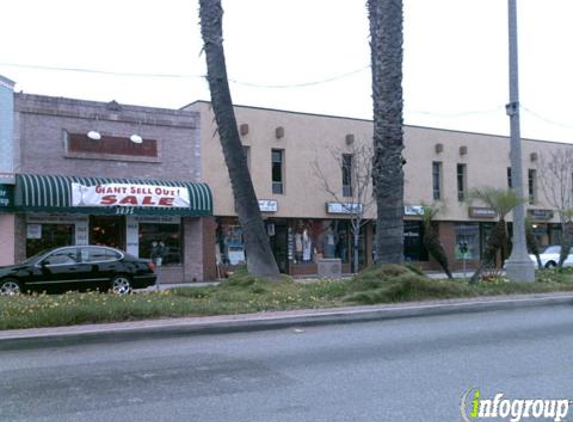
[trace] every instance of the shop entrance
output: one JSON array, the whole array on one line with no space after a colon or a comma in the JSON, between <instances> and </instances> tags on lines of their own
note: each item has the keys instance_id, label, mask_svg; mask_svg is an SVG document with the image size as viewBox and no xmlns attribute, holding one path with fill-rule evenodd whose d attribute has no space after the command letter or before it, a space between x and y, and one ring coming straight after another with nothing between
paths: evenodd
<instances>
[{"instance_id":1,"label":"shop entrance","mask_svg":"<svg viewBox=\"0 0 573 422\"><path fill-rule=\"evenodd\" d=\"M284 223L267 223L267 231L269 235L270 244L280 272L285 274L289 272L288 262L289 264L288 249L288 226Z\"/></svg>"},{"instance_id":2,"label":"shop entrance","mask_svg":"<svg viewBox=\"0 0 573 422\"><path fill-rule=\"evenodd\" d=\"M90 216L90 233L89 238L90 244L97 245L101 245L113 247L123 250L125 250L125 218L122 216Z\"/></svg>"}]
</instances>

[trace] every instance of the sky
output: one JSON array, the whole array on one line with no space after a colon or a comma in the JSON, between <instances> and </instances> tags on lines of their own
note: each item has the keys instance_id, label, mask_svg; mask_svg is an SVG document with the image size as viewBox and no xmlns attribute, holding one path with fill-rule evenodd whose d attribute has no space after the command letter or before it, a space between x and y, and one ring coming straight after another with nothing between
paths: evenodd
<instances>
[{"instance_id":1,"label":"sky","mask_svg":"<svg viewBox=\"0 0 573 422\"><path fill-rule=\"evenodd\" d=\"M170 108L178 108L197 100L210 100L199 26L198 0L1 0L0 5L0 74L16 82L15 90L29 93L101 101ZM224 44L233 100L235 104L367 119L372 119L370 57L366 0L224 0ZM504 106L509 101L507 0L404 0L404 120L405 124L509 136L509 121ZM571 57L573 0L517 0L518 18L521 137L562 142L573 142L573 117L571 110L573 63Z\"/></svg>"}]
</instances>

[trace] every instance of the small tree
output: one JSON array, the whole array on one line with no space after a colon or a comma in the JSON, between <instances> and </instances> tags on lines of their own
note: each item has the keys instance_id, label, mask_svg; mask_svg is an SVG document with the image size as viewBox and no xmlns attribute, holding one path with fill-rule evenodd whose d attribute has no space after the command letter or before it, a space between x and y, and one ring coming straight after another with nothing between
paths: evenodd
<instances>
[{"instance_id":1,"label":"small tree","mask_svg":"<svg viewBox=\"0 0 573 422\"><path fill-rule=\"evenodd\" d=\"M507 190L489 187L471 190L468 196L468 201L471 203L477 200L482 202L487 206L495 211L499 219L489 236L485 250L480 263L477 269L471 278L471 283L476 283L485 269L495 267L497 253L501 250L509 253L509 246L506 222L505 218L514 207L525 202L524 198L518 198L513 190Z\"/></svg>"},{"instance_id":2,"label":"small tree","mask_svg":"<svg viewBox=\"0 0 573 422\"><path fill-rule=\"evenodd\" d=\"M359 268L359 242L361 229L368 221L365 217L376 201L372 193L371 173L372 169L372 147L366 143L359 145L355 141L346 148L329 148L330 155L337 164L337 168L341 169L342 190L338 189L338 184L326 176L316 157L312 164L312 168L321 185L334 201L341 204L350 221L353 240L352 272L357 272Z\"/></svg>"},{"instance_id":3,"label":"small tree","mask_svg":"<svg viewBox=\"0 0 573 422\"><path fill-rule=\"evenodd\" d=\"M419 214L422 219L424 230L422 241L424 246L428 252L438 263L444 271L449 279L453 279L449 266L447 255L444 247L440 240L437 232L434 227L434 218L444 207L444 205L440 203L436 203L429 205L422 203L423 211Z\"/></svg>"},{"instance_id":4,"label":"small tree","mask_svg":"<svg viewBox=\"0 0 573 422\"><path fill-rule=\"evenodd\" d=\"M539 177L541 187L548 204L557 210L559 217L562 231L561 242L561 249L558 267L561 268L568 255L573 243L573 225L572 221L573 215L573 151L567 149L564 150L548 152L540 154Z\"/></svg>"}]
</instances>

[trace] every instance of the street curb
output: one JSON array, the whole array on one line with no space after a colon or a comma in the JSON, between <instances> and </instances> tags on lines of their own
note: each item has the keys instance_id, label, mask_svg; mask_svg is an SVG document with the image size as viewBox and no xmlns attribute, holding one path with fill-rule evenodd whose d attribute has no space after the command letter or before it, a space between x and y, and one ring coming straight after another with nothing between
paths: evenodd
<instances>
[{"instance_id":1,"label":"street curb","mask_svg":"<svg viewBox=\"0 0 573 422\"><path fill-rule=\"evenodd\" d=\"M573 304L573 294L569 293L558 294L554 293L516 296L488 297L462 300L458 299L446 300L438 302L424 302L325 309L272 312L224 316L184 318L84 325L65 327L13 330L0 331L0 350L15 350L45 347L52 347L90 343L128 341L195 335L239 333L324 325L353 323L465 313L511 310L521 308Z\"/></svg>"}]
</instances>

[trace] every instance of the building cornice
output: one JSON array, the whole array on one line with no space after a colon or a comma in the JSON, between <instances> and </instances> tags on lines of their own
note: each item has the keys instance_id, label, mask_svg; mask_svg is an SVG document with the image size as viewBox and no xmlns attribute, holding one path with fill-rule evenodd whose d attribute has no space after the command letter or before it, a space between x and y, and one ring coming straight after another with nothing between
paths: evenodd
<instances>
[{"instance_id":1,"label":"building cornice","mask_svg":"<svg viewBox=\"0 0 573 422\"><path fill-rule=\"evenodd\" d=\"M11 89L13 89L15 82L1 75L0 76L0 87Z\"/></svg>"}]
</instances>

